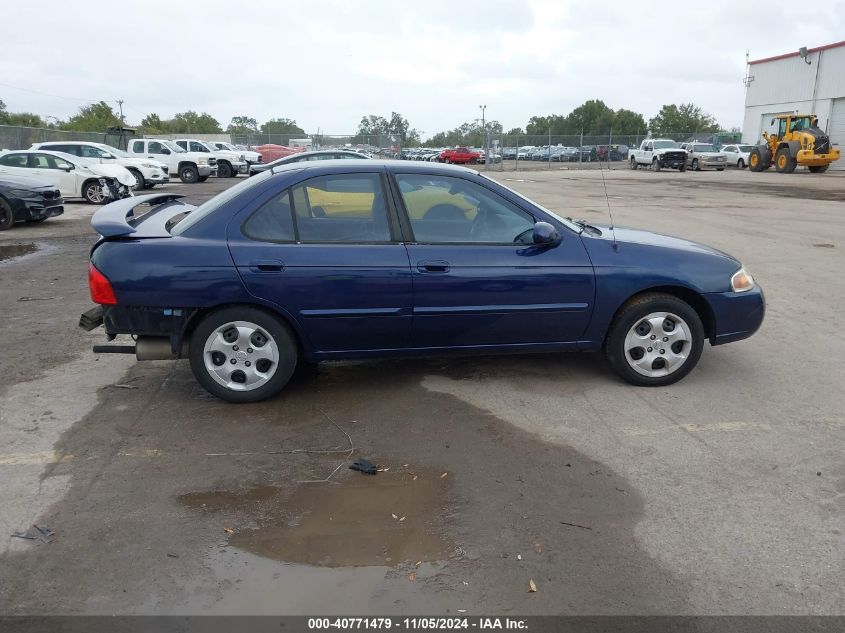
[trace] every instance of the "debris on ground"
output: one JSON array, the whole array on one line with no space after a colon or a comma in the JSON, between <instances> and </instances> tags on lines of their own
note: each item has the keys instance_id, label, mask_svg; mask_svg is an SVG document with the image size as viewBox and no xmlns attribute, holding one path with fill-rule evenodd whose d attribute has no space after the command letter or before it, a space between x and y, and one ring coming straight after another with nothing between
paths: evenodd
<instances>
[{"instance_id":1,"label":"debris on ground","mask_svg":"<svg viewBox=\"0 0 845 633\"><path fill-rule=\"evenodd\" d=\"M520 561L522 560L522 558L521 554L518 554L517 556L517 560Z\"/></svg>"},{"instance_id":2,"label":"debris on ground","mask_svg":"<svg viewBox=\"0 0 845 633\"><path fill-rule=\"evenodd\" d=\"M448 473L449 472L445 472L439 477L442 479L447 477Z\"/></svg>"},{"instance_id":3,"label":"debris on ground","mask_svg":"<svg viewBox=\"0 0 845 633\"><path fill-rule=\"evenodd\" d=\"M167 555L167 557L174 558L179 558L179 555L174 553L168 552Z\"/></svg>"},{"instance_id":4,"label":"debris on ground","mask_svg":"<svg viewBox=\"0 0 845 633\"><path fill-rule=\"evenodd\" d=\"M417 577L416 572L411 572L413 573L409 574L408 579L410 582L415 582L416 578Z\"/></svg>"},{"instance_id":5,"label":"debris on ground","mask_svg":"<svg viewBox=\"0 0 845 633\"><path fill-rule=\"evenodd\" d=\"M233 528L225 527L223 529L226 533L231 535L235 533L235 531Z\"/></svg>"},{"instance_id":6,"label":"debris on ground","mask_svg":"<svg viewBox=\"0 0 845 633\"><path fill-rule=\"evenodd\" d=\"M530 579L529 582L529 587L528 591L531 592L537 592L537 587L535 582L534 579Z\"/></svg>"},{"instance_id":7,"label":"debris on ground","mask_svg":"<svg viewBox=\"0 0 845 633\"><path fill-rule=\"evenodd\" d=\"M577 524L563 521L560 521L560 524L578 528L588 530L592 530L592 528L587 526Z\"/></svg>"},{"instance_id":8,"label":"debris on ground","mask_svg":"<svg viewBox=\"0 0 845 633\"><path fill-rule=\"evenodd\" d=\"M17 531L12 533L11 536L17 538L21 538L31 540L39 540L45 543L49 543L53 542L55 534L54 531L45 525L37 525L33 524L27 531L23 532Z\"/></svg>"},{"instance_id":9,"label":"debris on ground","mask_svg":"<svg viewBox=\"0 0 845 633\"><path fill-rule=\"evenodd\" d=\"M114 388L131 389L138 389L138 386L126 384L114 384L106 386Z\"/></svg>"},{"instance_id":10,"label":"debris on ground","mask_svg":"<svg viewBox=\"0 0 845 633\"><path fill-rule=\"evenodd\" d=\"M350 469L361 472L362 474L375 475L378 471L376 465L369 461L363 458L359 458L349 466Z\"/></svg>"}]
</instances>

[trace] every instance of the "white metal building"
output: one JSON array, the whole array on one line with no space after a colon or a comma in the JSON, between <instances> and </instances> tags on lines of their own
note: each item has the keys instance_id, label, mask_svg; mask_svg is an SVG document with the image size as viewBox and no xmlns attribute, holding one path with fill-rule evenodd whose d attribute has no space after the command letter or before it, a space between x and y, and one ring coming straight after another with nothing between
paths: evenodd
<instances>
[{"instance_id":1,"label":"white metal building","mask_svg":"<svg viewBox=\"0 0 845 633\"><path fill-rule=\"evenodd\" d=\"M773 115L798 111L802 113L815 113L818 117L820 128L828 132L832 143L837 143L845 156L845 41L835 43L749 62L743 130L743 142L756 143L760 141L763 131L772 131L770 121ZM845 157L831 164L831 169L845 170Z\"/></svg>"}]
</instances>

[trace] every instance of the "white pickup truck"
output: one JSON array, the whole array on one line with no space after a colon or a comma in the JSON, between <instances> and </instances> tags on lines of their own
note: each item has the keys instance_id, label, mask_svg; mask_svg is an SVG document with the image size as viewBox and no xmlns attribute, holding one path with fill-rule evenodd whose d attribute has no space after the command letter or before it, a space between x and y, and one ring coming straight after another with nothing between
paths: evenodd
<instances>
[{"instance_id":1,"label":"white pickup truck","mask_svg":"<svg viewBox=\"0 0 845 633\"><path fill-rule=\"evenodd\" d=\"M132 139L127 146L127 153L134 157L139 157L151 158L166 164L171 175L176 174L185 183L204 182L208 177L217 175L217 158L207 153L187 152L171 141L158 139Z\"/></svg>"},{"instance_id":2,"label":"white pickup truck","mask_svg":"<svg viewBox=\"0 0 845 633\"><path fill-rule=\"evenodd\" d=\"M260 153L251 150L241 149L230 143L214 141L210 141L206 143L215 151L229 151L237 153L241 155L248 165L258 164L262 162L262 157Z\"/></svg>"},{"instance_id":3,"label":"white pickup truck","mask_svg":"<svg viewBox=\"0 0 845 633\"><path fill-rule=\"evenodd\" d=\"M248 173L249 166L241 153L228 150L216 150L209 143L196 139L184 138L174 140L175 144L183 149L193 152L208 153L217 159L218 177L227 178L236 176L240 173Z\"/></svg>"},{"instance_id":4,"label":"white pickup truck","mask_svg":"<svg viewBox=\"0 0 845 633\"><path fill-rule=\"evenodd\" d=\"M677 169L682 172L686 170L687 152L681 148L677 142L669 139L644 139L638 149L629 149L628 158L631 169L636 170L639 166L650 167L656 171L665 168Z\"/></svg>"}]
</instances>

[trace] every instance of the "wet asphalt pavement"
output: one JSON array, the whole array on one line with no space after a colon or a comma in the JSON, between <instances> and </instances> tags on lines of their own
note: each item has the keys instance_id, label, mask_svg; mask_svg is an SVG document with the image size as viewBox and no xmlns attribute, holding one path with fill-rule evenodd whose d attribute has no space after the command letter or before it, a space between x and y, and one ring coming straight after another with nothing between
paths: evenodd
<instances>
[{"instance_id":1,"label":"wet asphalt pavement","mask_svg":"<svg viewBox=\"0 0 845 633\"><path fill-rule=\"evenodd\" d=\"M104 337L77 329L78 314L90 307L86 282L87 253L95 238L87 222L94 207L74 204L61 219L0 233L0 294L5 330L0 408L0 613L279 613L722 614L845 614L844 546L845 478L841 449L845 428L845 335L841 332L845 293L845 208L842 175L615 172L605 176L616 222L703 241L741 257L767 292L768 314L762 330L751 340L705 351L698 368L679 385L641 390L621 383L595 354L329 363L300 370L280 398L249 406L216 401L195 383L186 362L135 363L132 357L92 355L89 348ZM600 173L554 170L490 174L563 214L603 223L607 206ZM197 203L234 181L170 186ZM56 532L52 544L6 537L35 523ZM383 470L371 477L346 468L358 456L377 462Z\"/></svg>"}]
</instances>

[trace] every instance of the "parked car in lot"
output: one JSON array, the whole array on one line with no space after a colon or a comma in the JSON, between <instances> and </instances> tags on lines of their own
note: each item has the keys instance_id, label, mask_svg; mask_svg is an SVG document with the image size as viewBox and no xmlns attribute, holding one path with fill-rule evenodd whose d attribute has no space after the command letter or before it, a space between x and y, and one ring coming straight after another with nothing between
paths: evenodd
<instances>
[{"instance_id":1,"label":"parked car in lot","mask_svg":"<svg viewBox=\"0 0 845 633\"><path fill-rule=\"evenodd\" d=\"M341 150L319 150L321 151L304 152L295 154L267 163L259 164L250 166L250 176L287 164L323 160L348 159L358 159L371 160L369 156L357 152Z\"/></svg>"},{"instance_id":2,"label":"parked car in lot","mask_svg":"<svg viewBox=\"0 0 845 633\"><path fill-rule=\"evenodd\" d=\"M262 162L263 159L260 153L252 150L247 149L241 146L237 146L230 143L214 141L210 141L206 144L214 151L226 151L236 153L238 154L250 165Z\"/></svg>"},{"instance_id":3,"label":"parked car in lot","mask_svg":"<svg viewBox=\"0 0 845 633\"><path fill-rule=\"evenodd\" d=\"M446 149L441 152L439 157L441 162L453 164L472 164L477 163L481 153L470 148L464 147L457 147L452 149Z\"/></svg>"},{"instance_id":4,"label":"parked car in lot","mask_svg":"<svg viewBox=\"0 0 845 633\"><path fill-rule=\"evenodd\" d=\"M304 148L286 146L275 144L265 144L252 148L262 156L262 162L267 163L296 153L305 151Z\"/></svg>"},{"instance_id":5,"label":"parked car in lot","mask_svg":"<svg viewBox=\"0 0 845 633\"><path fill-rule=\"evenodd\" d=\"M517 153L517 160L528 160L530 152L535 148L532 146L524 146L520 147Z\"/></svg>"},{"instance_id":6,"label":"parked car in lot","mask_svg":"<svg viewBox=\"0 0 845 633\"><path fill-rule=\"evenodd\" d=\"M746 167L749 162L749 157L754 145L738 144L733 144L731 145L727 145L721 148L721 152L725 156L727 165L731 165L741 169Z\"/></svg>"},{"instance_id":7,"label":"parked car in lot","mask_svg":"<svg viewBox=\"0 0 845 633\"><path fill-rule=\"evenodd\" d=\"M13 227L16 222L39 223L51 217L61 215L64 210L64 202L60 191L55 185L42 180L0 174L0 231L7 230Z\"/></svg>"},{"instance_id":8,"label":"parked car in lot","mask_svg":"<svg viewBox=\"0 0 845 633\"><path fill-rule=\"evenodd\" d=\"M183 183L205 182L210 176L217 176L217 159L206 152L188 152L171 141L159 139L134 139L128 143L127 152L130 156L152 158L168 165L169 173L178 176Z\"/></svg>"},{"instance_id":9,"label":"parked car in lot","mask_svg":"<svg viewBox=\"0 0 845 633\"><path fill-rule=\"evenodd\" d=\"M724 155L720 152L710 143L686 142L679 146L687 152L687 157L686 162L688 167L695 171L699 171L705 168L711 168L720 171L724 171L727 163Z\"/></svg>"},{"instance_id":10,"label":"parked car in lot","mask_svg":"<svg viewBox=\"0 0 845 633\"><path fill-rule=\"evenodd\" d=\"M682 172L686 170L687 162L686 151L676 142L670 139L644 139L638 149L629 149L628 158L631 169L635 170L640 166L650 167L656 171L666 168L677 169Z\"/></svg>"},{"instance_id":11,"label":"parked car in lot","mask_svg":"<svg viewBox=\"0 0 845 633\"><path fill-rule=\"evenodd\" d=\"M208 392L231 402L252 402L276 395L289 380L298 362L419 354L602 350L615 372L634 385L663 386L681 379L695 367L706 341L718 345L750 337L759 327L764 317L764 293L737 259L698 243L640 230L596 226L562 217L471 169L420 162L335 160L284 166L245 180L196 208L172 194L150 194L114 203L96 212L91 223L101 237L90 253L89 288L97 307L85 313L80 324L91 331L103 323L107 336L135 335L135 345L96 347L99 352L134 352L140 360L188 357L195 377ZM132 210L143 203L152 209L138 218Z\"/></svg>"},{"instance_id":12,"label":"parked car in lot","mask_svg":"<svg viewBox=\"0 0 845 633\"><path fill-rule=\"evenodd\" d=\"M126 168L111 164L102 164L98 161L49 150L21 150L7 152L0 155L0 175L31 177L49 183L58 188L63 198L82 198L93 204L104 204L112 200L130 196L132 189L136 184L136 179Z\"/></svg>"},{"instance_id":13,"label":"parked car in lot","mask_svg":"<svg viewBox=\"0 0 845 633\"><path fill-rule=\"evenodd\" d=\"M513 147L509 147L502 150L502 155L503 159L508 160L513 160L517 158L518 148Z\"/></svg>"},{"instance_id":14,"label":"parked car in lot","mask_svg":"<svg viewBox=\"0 0 845 633\"><path fill-rule=\"evenodd\" d=\"M113 163L126 168L136 179L135 191L152 188L157 184L169 184L169 169L166 164L153 159L134 157L119 149L111 146L95 142L77 141L63 142L46 142L33 144L30 149L44 149L66 153L84 158L96 160L102 163Z\"/></svg>"},{"instance_id":15,"label":"parked car in lot","mask_svg":"<svg viewBox=\"0 0 845 633\"><path fill-rule=\"evenodd\" d=\"M217 166L217 176L223 178L236 177L239 173L248 174L248 165L242 153L226 150L216 151L208 144L202 141L195 139L176 139L172 142L187 152L205 153L215 157Z\"/></svg>"}]
</instances>

